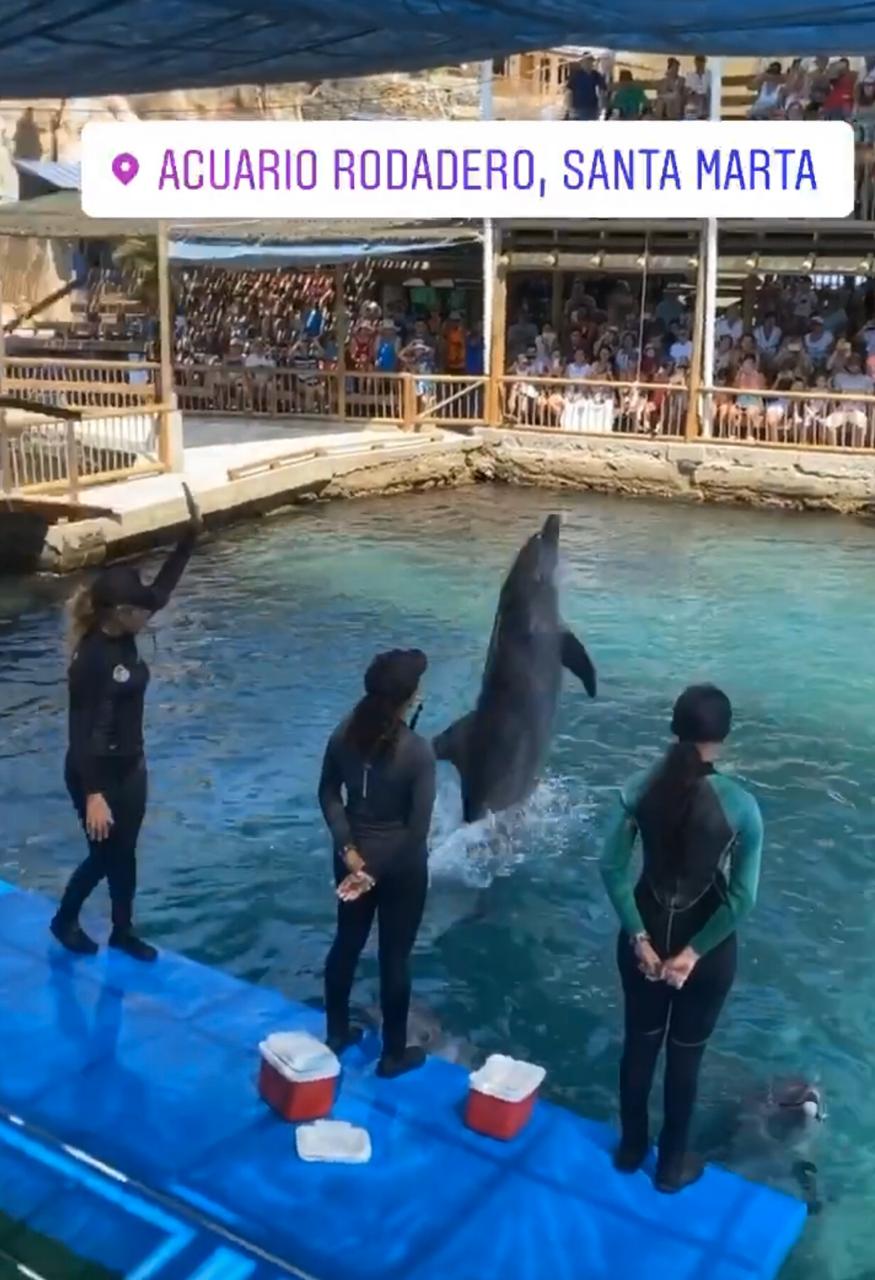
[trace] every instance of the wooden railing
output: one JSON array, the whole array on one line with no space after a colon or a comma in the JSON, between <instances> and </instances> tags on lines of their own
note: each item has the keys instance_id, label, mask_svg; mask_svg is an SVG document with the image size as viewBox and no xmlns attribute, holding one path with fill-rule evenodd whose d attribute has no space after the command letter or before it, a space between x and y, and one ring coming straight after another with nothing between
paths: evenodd
<instances>
[{"instance_id":1,"label":"wooden railing","mask_svg":"<svg viewBox=\"0 0 875 1280\"><path fill-rule=\"evenodd\" d=\"M160 435L163 418L171 407L157 404L144 409L121 409L79 419L41 419L17 424L0 423L0 491L3 495L63 492L75 498L80 488L162 471Z\"/></svg>"},{"instance_id":2,"label":"wooden railing","mask_svg":"<svg viewBox=\"0 0 875 1280\"><path fill-rule=\"evenodd\" d=\"M852 392L840 393L825 388L800 392L710 387L703 390L704 418L711 439L809 449L822 449L871 452L875 448L875 396Z\"/></svg>"},{"instance_id":3,"label":"wooden railing","mask_svg":"<svg viewBox=\"0 0 875 1280\"><path fill-rule=\"evenodd\" d=\"M44 404L91 410L98 408L112 409L141 408L158 402L158 364L149 362L101 361L78 360L50 357L42 358L9 356L3 359L3 385L6 393L30 398Z\"/></svg>"},{"instance_id":4,"label":"wooden railing","mask_svg":"<svg viewBox=\"0 0 875 1280\"><path fill-rule=\"evenodd\" d=\"M612 435L618 433L629 435L680 438L685 432L689 395L685 384L602 381L591 379L532 378L525 376L506 376L501 381L499 397L499 425L591 435Z\"/></svg>"}]
</instances>

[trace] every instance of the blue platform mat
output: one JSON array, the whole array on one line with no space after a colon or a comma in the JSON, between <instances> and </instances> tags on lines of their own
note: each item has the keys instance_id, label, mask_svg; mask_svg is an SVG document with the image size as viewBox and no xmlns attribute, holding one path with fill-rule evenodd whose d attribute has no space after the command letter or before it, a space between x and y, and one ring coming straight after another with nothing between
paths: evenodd
<instances>
[{"instance_id":1,"label":"blue platform mat","mask_svg":"<svg viewBox=\"0 0 875 1280\"><path fill-rule=\"evenodd\" d=\"M716 1168L678 1197L656 1194L646 1172L624 1178L612 1169L613 1131L541 1101L524 1133L508 1144L473 1135L461 1122L468 1080L463 1069L432 1058L422 1070L391 1083L377 1079L373 1069L378 1045L372 1036L346 1056L335 1115L368 1128L374 1159L362 1168L304 1164L296 1157L293 1128L275 1117L256 1096L257 1044L272 1029L323 1029L320 1015L279 995L168 953L154 966L141 966L113 952L84 960L66 956L46 934L52 906L36 895L0 888L0 1109L22 1119L24 1127L0 1123L0 1209L133 1280L274 1280L283 1272L323 1280L479 1280L494 1274L505 1280L638 1280L643 1269L678 1280L765 1280L775 1276L802 1230L807 1212L801 1202ZM77 1150L128 1177L123 1194L111 1179L76 1160Z\"/></svg>"}]
</instances>

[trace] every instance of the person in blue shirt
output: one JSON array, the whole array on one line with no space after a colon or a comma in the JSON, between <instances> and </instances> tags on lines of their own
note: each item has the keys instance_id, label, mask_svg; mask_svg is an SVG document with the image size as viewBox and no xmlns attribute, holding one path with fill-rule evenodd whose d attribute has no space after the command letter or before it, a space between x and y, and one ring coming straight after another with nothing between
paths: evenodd
<instances>
[{"instance_id":1,"label":"person in blue shirt","mask_svg":"<svg viewBox=\"0 0 875 1280\"><path fill-rule=\"evenodd\" d=\"M603 75L595 66L594 60L591 54L585 54L578 65L570 74L567 83L568 105L568 117L573 120L583 121L587 120L594 121L598 119L604 104L607 91L607 83Z\"/></svg>"},{"instance_id":2,"label":"person in blue shirt","mask_svg":"<svg viewBox=\"0 0 875 1280\"><path fill-rule=\"evenodd\" d=\"M484 344L481 324L477 323L472 325L466 337L465 358L465 373L471 376L481 376L484 371Z\"/></svg>"},{"instance_id":3,"label":"person in blue shirt","mask_svg":"<svg viewBox=\"0 0 875 1280\"><path fill-rule=\"evenodd\" d=\"M400 345L395 327L391 320L382 324L377 337L375 360L375 367L378 372L393 373L398 370Z\"/></svg>"}]
</instances>

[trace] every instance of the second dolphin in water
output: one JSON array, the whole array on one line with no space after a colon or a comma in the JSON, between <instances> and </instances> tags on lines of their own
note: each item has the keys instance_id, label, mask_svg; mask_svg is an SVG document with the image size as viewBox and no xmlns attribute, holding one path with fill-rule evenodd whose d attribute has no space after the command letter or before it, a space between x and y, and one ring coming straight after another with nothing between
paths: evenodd
<instances>
[{"instance_id":1,"label":"second dolphin in water","mask_svg":"<svg viewBox=\"0 0 875 1280\"><path fill-rule=\"evenodd\" d=\"M591 698L596 694L596 671L584 647L560 619L557 582L560 521L557 515L549 515L541 531L530 538L520 550L501 590L476 709L451 725L433 741L436 758L452 761L461 778L464 820L470 823L525 801L535 789L548 752L561 686L563 666L579 678Z\"/></svg>"}]
</instances>

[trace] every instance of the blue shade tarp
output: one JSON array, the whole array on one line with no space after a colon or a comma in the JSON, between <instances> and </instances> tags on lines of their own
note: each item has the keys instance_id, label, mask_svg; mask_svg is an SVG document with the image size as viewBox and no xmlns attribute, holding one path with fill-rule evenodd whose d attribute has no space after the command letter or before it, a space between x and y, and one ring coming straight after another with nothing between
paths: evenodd
<instances>
[{"instance_id":1,"label":"blue shade tarp","mask_svg":"<svg viewBox=\"0 0 875 1280\"><path fill-rule=\"evenodd\" d=\"M457 244L471 244L471 237L457 240L411 241L406 243L361 241L347 243L333 242L256 244L244 242L197 241L187 240L172 241L169 246L170 262L180 265L224 267L230 269L251 269L262 270L299 264L332 264L357 261L370 258L383 259L392 257L413 258L425 253L437 252Z\"/></svg>"},{"instance_id":2,"label":"blue shade tarp","mask_svg":"<svg viewBox=\"0 0 875 1280\"><path fill-rule=\"evenodd\" d=\"M261 84L359 76L379 72L452 65L522 51L572 44L651 52L725 54L863 54L875 49L875 4L800 2L795 0L675 0L670 6L650 0L617 0L608 5L592 0L543 0L537 5L479 0L384 0L379 4L334 0L329 4L288 0L49 0L0 0L0 80L5 98L53 98L121 94L237 84Z\"/></svg>"}]
</instances>

